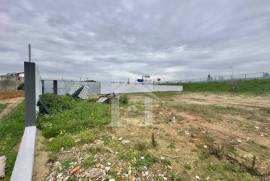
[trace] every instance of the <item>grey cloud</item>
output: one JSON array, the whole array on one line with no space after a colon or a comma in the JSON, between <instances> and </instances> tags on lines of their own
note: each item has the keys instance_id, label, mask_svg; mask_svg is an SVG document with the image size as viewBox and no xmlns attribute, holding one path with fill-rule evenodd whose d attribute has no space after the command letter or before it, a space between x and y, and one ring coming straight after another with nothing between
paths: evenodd
<instances>
[{"instance_id":1,"label":"grey cloud","mask_svg":"<svg viewBox=\"0 0 270 181\"><path fill-rule=\"evenodd\" d=\"M33 58L38 64L43 77L61 77L72 78L87 77L100 80L135 78L141 74L146 73L166 79L179 79L202 76L206 76L209 72L215 74L226 74L233 67L237 73L247 72L266 71L270 64L270 32L270 2L266 0L257 1L251 0L206 0L202 1L190 0L174 0L170 1L156 0L140 0L136 1L128 0L110 1L102 0L98 1L90 0L67 1L63 0L56 1L52 0L43 1L37 0L0 0L0 73L22 70L22 62L27 59L27 45L30 41L32 45Z\"/></svg>"}]
</instances>

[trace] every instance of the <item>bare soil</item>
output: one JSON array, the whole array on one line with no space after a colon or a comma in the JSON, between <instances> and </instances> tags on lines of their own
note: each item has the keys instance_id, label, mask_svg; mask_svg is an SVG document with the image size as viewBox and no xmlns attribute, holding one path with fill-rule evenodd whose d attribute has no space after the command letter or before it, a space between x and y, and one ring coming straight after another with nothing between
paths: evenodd
<instances>
[{"instance_id":1,"label":"bare soil","mask_svg":"<svg viewBox=\"0 0 270 181\"><path fill-rule=\"evenodd\" d=\"M147 96L139 95L129 95L129 105L121 106L120 111L120 117L116 127L110 127L94 131L98 136L94 143L85 144L57 154L54 163L46 164L50 171L47 175L48 180L55 178L61 179L68 178L73 178L76 180L84 177L83 173L87 173L87 169L83 169L76 175L69 176L69 170L82 163L77 160L82 160L89 154L94 154L96 162L95 168L100 169L104 168L109 162L110 169L116 172L117 180L134 180L139 177L142 180L221 180L270 180L270 97L237 96L233 96L225 94L193 93L185 93L176 95L156 98L152 97L151 105L146 106L144 101ZM139 149L146 149L158 160L154 165L147 167L144 171L131 169L130 164L122 160L117 156L119 151L126 151L126 155L131 154L127 151L131 148L135 148L139 145ZM46 169L38 165L46 163L49 159L45 153L40 157L41 163L37 162L37 174L43 175L48 172L42 173ZM63 164L68 160L73 160L70 167L59 171L59 164ZM115 174L108 171L109 178L116 178ZM153 138L157 145L155 148L153 145ZM43 180L40 176L33 180ZM99 178L94 178L91 180L102 180ZM92 150L100 149L99 153ZM125 173L129 176L124 177Z\"/></svg>"},{"instance_id":2,"label":"bare soil","mask_svg":"<svg viewBox=\"0 0 270 181\"><path fill-rule=\"evenodd\" d=\"M0 91L0 100L5 99L7 99L19 97L24 97L24 91L20 90L16 90L18 91Z\"/></svg>"}]
</instances>

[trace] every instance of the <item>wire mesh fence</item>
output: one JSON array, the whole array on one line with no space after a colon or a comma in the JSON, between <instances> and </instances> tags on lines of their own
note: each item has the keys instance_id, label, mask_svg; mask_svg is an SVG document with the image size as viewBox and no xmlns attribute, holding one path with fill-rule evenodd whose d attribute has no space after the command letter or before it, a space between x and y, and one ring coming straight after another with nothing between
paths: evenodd
<instances>
[{"instance_id":1,"label":"wire mesh fence","mask_svg":"<svg viewBox=\"0 0 270 181\"><path fill-rule=\"evenodd\" d=\"M196 82L200 82L215 81L219 81L236 80L241 80L258 79L265 79L270 78L270 72L257 72L255 73L238 74L226 75L219 75L213 76L209 74L208 76L204 77L188 79L173 81L171 82L177 83L181 83Z\"/></svg>"}]
</instances>

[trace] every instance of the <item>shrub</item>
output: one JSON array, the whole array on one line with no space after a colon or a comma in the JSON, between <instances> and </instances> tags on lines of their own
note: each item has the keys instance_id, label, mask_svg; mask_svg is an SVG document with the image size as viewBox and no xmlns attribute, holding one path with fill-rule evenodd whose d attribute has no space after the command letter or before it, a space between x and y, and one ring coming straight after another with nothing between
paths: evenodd
<instances>
[{"instance_id":1,"label":"shrub","mask_svg":"<svg viewBox=\"0 0 270 181\"><path fill-rule=\"evenodd\" d=\"M128 96L124 94L125 95L121 95L119 99L119 102L123 104L128 104Z\"/></svg>"},{"instance_id":2,"label":"shrub","mask_svg":"<svg viewBox=\"0 0 270 181\"><path fill-rule=\"evenodd\" d=\"M75 101L71 96L67 95L62 96L53 94L43 94L40 98L43 102L48 108L50 112L51 113L55 113L70 109L71 109L73 105L74 107L74 103ZM45 113L44 109L40 106L40 110L39 110L41 114Z\"/></svg>"}]
</instances>

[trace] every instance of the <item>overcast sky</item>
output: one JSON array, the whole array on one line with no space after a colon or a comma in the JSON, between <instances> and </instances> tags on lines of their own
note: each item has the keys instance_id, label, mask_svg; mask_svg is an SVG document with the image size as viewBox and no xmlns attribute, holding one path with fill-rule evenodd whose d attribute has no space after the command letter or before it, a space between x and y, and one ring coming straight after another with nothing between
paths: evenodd
<instances>
[{"instance_id":1,"label":"overcast sky","mask_svg":"<svg viewBox=\"0 0 270 181\"><path fill-rule=\"evenodd\" d=\"M81 77L99 80L125 80L129 77L133 79L137 78L142 74L150 74L155 78L159 77L163 80L175 80L202 76L206 77L208 73L215 74L230 74L233 67L234 73L270 71L270 0L75 0L0 0L0 73L23 71L23 61L27 60L27 44L32 43L32 58L38 65L43 77L52 78L77 78Z\"/></svg>"}]
</instances>

